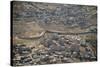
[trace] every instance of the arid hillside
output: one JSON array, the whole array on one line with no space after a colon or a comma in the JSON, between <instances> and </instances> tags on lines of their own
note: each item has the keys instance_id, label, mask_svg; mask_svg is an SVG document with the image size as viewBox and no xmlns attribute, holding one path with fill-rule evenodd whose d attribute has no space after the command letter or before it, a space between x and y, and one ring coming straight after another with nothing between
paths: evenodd
<instances>
[{"instance_id":1,"label":"arid hillside","mask_svg":"<svg viewBox=\"0 0 100 67\"><path fill-rule=\"evenodd\" d=\"M96 61L97 59L97 7L95 6L81 5L63 4L51 3L33 2L15 1L13 2L12 3L12 17L13 37L11 37L12 39L13 44L12 45L12 64L13 66L32 65L48 64L65 63L83 62Z\"/></svg>"}]
</instances>

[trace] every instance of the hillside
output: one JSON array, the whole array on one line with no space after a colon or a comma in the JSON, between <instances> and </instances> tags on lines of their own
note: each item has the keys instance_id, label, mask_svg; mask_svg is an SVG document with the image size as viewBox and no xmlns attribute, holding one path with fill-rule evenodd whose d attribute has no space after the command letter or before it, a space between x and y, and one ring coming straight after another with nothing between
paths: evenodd
<instances>
[{"instance_id":1,"label":"hillside","mask_svg":"<svg viewBox=\"0 0 100 67\"><path fill-rule=\"evenodd\" d=\"M34 65L45 64L64 63L81 62L96 61L97 59L97 8L96 6L80 5L65 4L49 3L33 2L15 1L13 2L12 3L13 7L12 8L12 12L13 34L13 42L12 46L13 50L12 50L13 55L12 62L13 60L13 65Z\"/></svg>"}]
</instances>

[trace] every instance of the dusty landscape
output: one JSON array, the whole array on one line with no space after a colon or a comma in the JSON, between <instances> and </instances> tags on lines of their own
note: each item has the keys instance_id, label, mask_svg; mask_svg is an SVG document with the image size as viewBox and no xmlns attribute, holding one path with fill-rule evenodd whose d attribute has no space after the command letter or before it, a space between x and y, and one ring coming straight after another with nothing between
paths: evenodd
<instances>
[{"instance_id":1,"label":"dusty landscape","mask_svg":"<svg viewBox=\"0 0 100 67\"><path fill-rule=\"evenodd\" d=\"M12 47L12 53L11 64L14 66L34 65L55 64L62 63L67 63L86 62L97 61L97 8L96 6L80 5L63 4L51 3L32 2L17 1L14 1L10 4L14 5L12 7L12 29L13 27L12 33L13 33L11 38L12 40L11 49Z\"/></svg>"}]
</instances>

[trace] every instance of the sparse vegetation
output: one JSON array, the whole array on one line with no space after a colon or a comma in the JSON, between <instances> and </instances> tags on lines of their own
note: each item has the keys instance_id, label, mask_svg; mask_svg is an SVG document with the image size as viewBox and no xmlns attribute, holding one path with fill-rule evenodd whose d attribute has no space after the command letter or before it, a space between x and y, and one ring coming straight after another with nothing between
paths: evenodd
<instances>
[{"instance_id":1,"label":"sparse vegetation","mask_svg":"<svg viewBox=\"0 0 100 67\"><path fill-rule=\"evenodd\" d=\"M97 59L97 19L96 14L97 16L97 7L95 6L80 5L62 4L43 3L35 2L27 2L21 1L23 2L17 1L15 1L11 4L13 4L13 27L13 37L10 38L13 38L13 48L12 52L13 56L12 60L13 66L32 65L46 64L63 63L81 62L96 61ZM45 32L42 37L36 38L33 37L33 36L42 34L41 33L41 32ZM32 36L33 38L31 38ZM90 33L87 33L88 32ZM24 38L21 38L22 37Z\"/></svg>"}]
</instances>

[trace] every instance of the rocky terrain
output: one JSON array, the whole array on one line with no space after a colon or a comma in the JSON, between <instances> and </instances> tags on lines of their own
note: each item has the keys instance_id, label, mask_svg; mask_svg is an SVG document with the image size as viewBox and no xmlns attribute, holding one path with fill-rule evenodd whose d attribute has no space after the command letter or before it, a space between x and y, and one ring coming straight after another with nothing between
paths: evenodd
<instances>
[{"instance_id":1,"label":"rocky terrain","mask_svg":"<svg viewBox=\"0 0 100 67\"><path fill-rule=\"evenodd\" d=\"M85 62L96 61L97 59L97 7L95 6L79 5L63 4L49 3L31 2L16 1L12 2L13 7L12 8L12 26L13 28L12 33L13 31L12 43L14 44L11 44L12 48L12 56L11 61L12 59L12 65L15 66L34 65L52 64L61 63L66 63Z\"/></svg>"}]
</instances>

